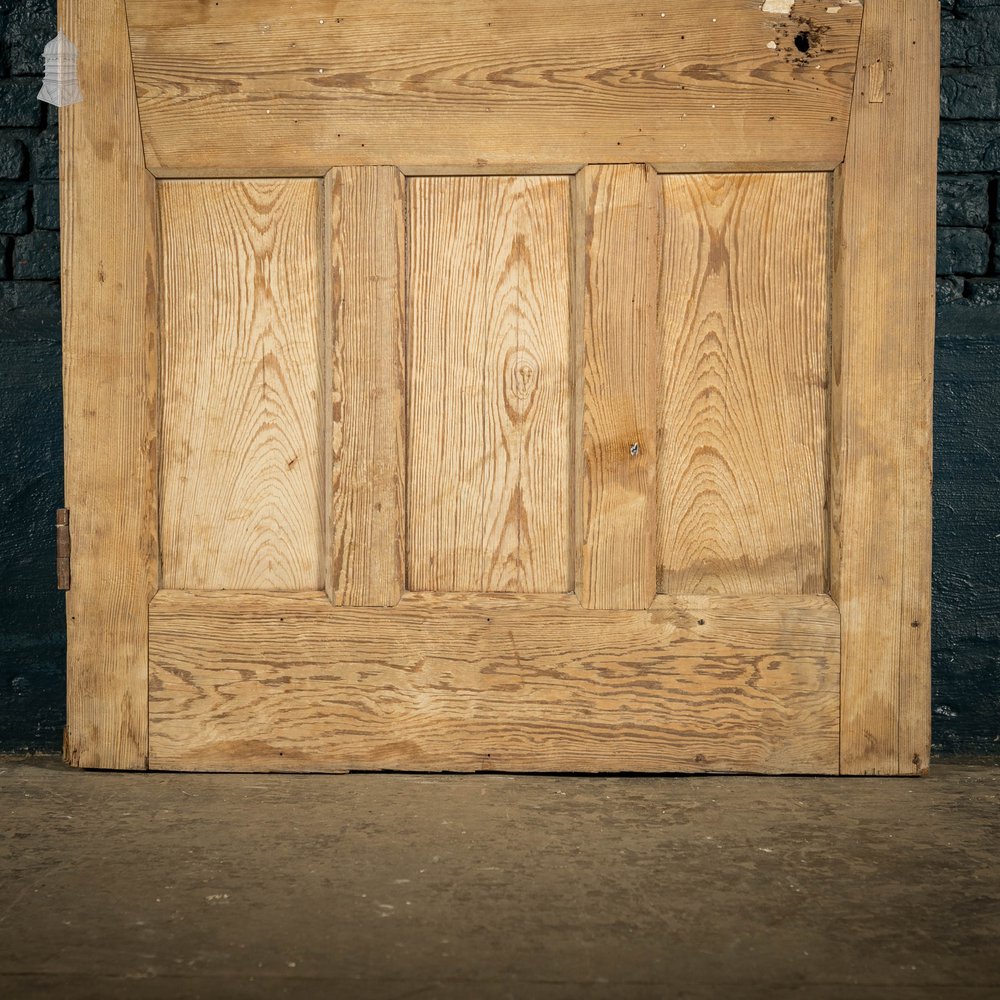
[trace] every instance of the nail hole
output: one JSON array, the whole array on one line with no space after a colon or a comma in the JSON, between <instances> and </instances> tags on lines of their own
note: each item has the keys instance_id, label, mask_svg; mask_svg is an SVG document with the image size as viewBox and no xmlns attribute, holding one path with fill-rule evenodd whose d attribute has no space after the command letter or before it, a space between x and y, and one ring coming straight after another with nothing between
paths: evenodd
<instances>
[{"instance_id":1,"label":"nail hole","mask_svg":"<svg viewBox=\"0 0 1000 1000\"><path fill-rule=\"evenodd\" d=\"M811 40L808 31L802 31L794 37L794 43L797 50L803 53L808 53L811 47Z\"/></svg>"}]
</instances>

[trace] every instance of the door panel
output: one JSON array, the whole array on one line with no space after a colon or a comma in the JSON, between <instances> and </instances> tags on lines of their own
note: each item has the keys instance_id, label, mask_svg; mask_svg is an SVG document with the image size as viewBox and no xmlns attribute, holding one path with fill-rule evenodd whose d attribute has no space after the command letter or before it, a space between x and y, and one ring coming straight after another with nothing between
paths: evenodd
<instances>
[{"instance_id":1,"label":"door panel","mask_svg":"<svg viewBox=\"0 0 1000 1000\"><path fill-rule=\"evenodd\" d=\"M409 253L408 297L409 313L409 507L408 586L415 591L565 592L572 589L570 516L573 457L570 304L570 180L564 177L414 178L408 183Z\"/></svg>"},{"instance_id":2,"label":"door panel","mask_svg":"<svg viewBox=\"0 0 1000 1000\"><path fill-rule=\"evenodd\" d=\"M315 180L168 182L159 185L162 276L160 435L161 585L176 588L290 590L315 589L323 586L321 360L322 260L320 230L320 185Z\"/></svg>"},{"instance_id":3,"label":"door panel","mask_svg":"<svg viewBox=\"0 0 1000 1000\"><path fill-rule=\"evenodd\" d=\"M394 609L337 609L322 594L252 595L161 591L150 608L150 766L188 770L332 770L377 769L587 771L760 771L772 773L829 772L837 767L839 709L839 613L829 597L658 597L645 612L584 610L574 596L407 594Z\"/></svg>"},{"instance_id":4,"label":"door panel","mask_svg":"<svg viewBox=\"0 0 1000 1000\"><path fill-rule=\"evenodd\" d=\"M662 178L665 217L659 324L660 355L658 423L657 561L660 593L817 593L825 591L829 368L830 178L825 174L667 176Z\"/></svg>"}]
</instances>

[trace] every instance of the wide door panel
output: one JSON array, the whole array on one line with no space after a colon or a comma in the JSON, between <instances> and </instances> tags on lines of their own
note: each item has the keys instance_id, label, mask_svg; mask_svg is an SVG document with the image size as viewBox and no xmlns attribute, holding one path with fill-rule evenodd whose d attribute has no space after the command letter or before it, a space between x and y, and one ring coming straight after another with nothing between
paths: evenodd
<instances>
[{"instance_id":1,"label":"wide door panel","mask_svg":"<svg viewBox=\"0 0 1000 1000\"><path fill-rule=\"evenodd\" d=\"M665 218L659 324L657 538L658 591L665 593L819 593L826 590L826 511L830 336L830 176L811 174L677 175L661 177Z\"/></svg>"},{"instance_id":2,"label":"wide door panel","mask_svg":"<svg viewBox=\"0 0 1000 1000\"><path fill-rule=\"evenodd\" d=\"M409 594L393 609L333 609L323 594L238 595L163 591L150 606L150 766L188 770L334 770L379 769L579 771L761 771L775 773L830 772L837 767L839 703L839 613L829 597L658 597L647 611L595 611L582 608L574 596Z\"/></svg>"},{"instance_id":3,"label":"wide door panel","mask_svg":"<svg viewBox=\"0 0 1000 1000\"><path fill-rule=\"evenodd\" d=\"M491 177L487 178L414 178L408 183L409 239L408 442L409 446L408 587L415 591L565 592L571 589L572 369L574 359L570 326L570 181L564 177Z\"/></svg>"},{"instance_id":4,"label":"wide door panel","mask_svg":"<svg viewBox=\"0 0 1000 1000\"><path fill-rule=\"evenodd\" d=\"M160 426L161 585L171 588L297 590L323 587L322 474L322 308L323 296L320 183L308 180L165 182L159 185L162 283Z\"/></svg>"}]
</instances>

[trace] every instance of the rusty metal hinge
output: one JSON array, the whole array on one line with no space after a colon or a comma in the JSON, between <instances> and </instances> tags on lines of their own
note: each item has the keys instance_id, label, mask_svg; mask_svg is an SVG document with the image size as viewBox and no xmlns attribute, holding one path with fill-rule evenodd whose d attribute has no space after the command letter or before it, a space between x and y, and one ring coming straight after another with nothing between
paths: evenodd
<instances>
[{"instance_id":1,"label":"rusty metal hinge","mask_svg":"<svg viewBox=\"0 0 1000 1000\"><path fill-rule=\"evenodd\" d=\"M56 532L56 572L57 586L59 590L68 591L71 585L71 542L69 512L68 508L59 508L56 512L55 528Z\"/></svg>"}]
</instances>

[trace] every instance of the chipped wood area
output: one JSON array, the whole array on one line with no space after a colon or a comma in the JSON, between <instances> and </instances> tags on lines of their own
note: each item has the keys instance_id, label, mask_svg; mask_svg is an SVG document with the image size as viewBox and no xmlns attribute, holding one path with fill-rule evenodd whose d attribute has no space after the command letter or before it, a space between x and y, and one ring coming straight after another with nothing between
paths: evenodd
<instances>
[{"instance_id":1,"label":"chipped wood area","mask_svg":"<svg viewBox=\"0 0 1000 1000\"><path fill-rule=\"evenodd\" d=\"M391 1L375 5L359 0L303 0L291 6L267 0L214 4L195 0L126 0L146 158L159 176L212 175L247 168L246 149L254 149L252 170L320 175L332 164L396 164L405 172L529 172L548 169L574 170L586 163L647 162L662 170L705 168L773 169L832 168L843 159L862 8L799 0L788 14L765 13L755 0L674 0L659 7L633 1L589 0L569 5L543 0L483 4L472 0Z\"/></svg>"},{"instance_id":2,"label":"chipped wood area","mask_svg":"<svg viewBox=\"0 0 1000 1000\"><path fill-rule=\"evenodd\" d=\"M395 609L333 609L323 594L275 595L161 592L150 608L151 766L161 769L342 771L356 769L592 771L757 771L777 773L834 773L838 762L839 612L827 596L659 597L648 611L588 611L571 596L406 594Z\"/></svg>"}]
</instances>

